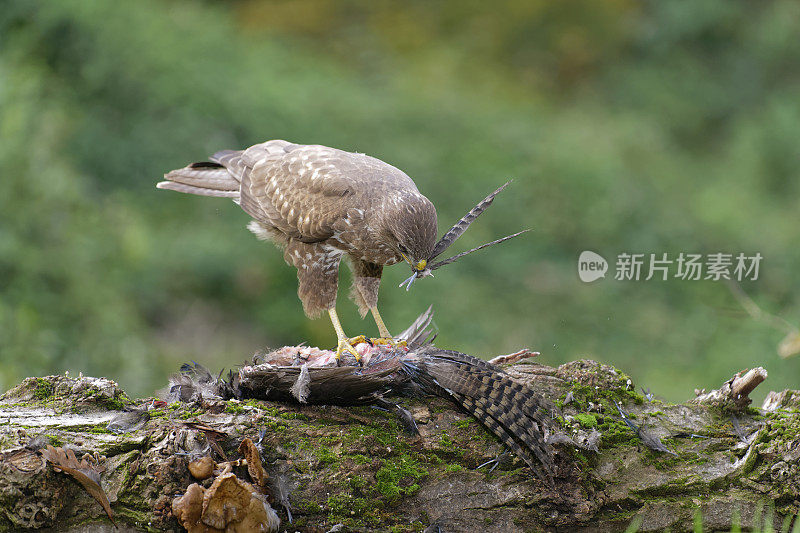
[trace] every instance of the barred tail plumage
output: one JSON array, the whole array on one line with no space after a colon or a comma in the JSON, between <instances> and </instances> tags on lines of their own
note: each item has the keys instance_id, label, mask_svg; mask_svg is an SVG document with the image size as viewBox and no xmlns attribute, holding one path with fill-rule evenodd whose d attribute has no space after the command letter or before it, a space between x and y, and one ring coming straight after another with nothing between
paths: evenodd
<instances>
[{"instance_id":1,"label":"barred tail plumage","mask_svg":"<svg viewBox=\"0 0 800 533\"><path fill-rule=\"evenodd\" d=\"M461 353L438 349L430 354L422 353L405 364L404 368L411 378L428 392L449 398L475 417L526 463L542 479L551 482L555 469L550 447L545 440L545 428L550 415L549 402L531 388L514 381L488 362Z\"/></svg>"},{"instance_id":2,"label":"barred tail plumage","mask_svg":"<svg viewBox=\"0 0 800 533\"><path fill-rule=\"evenodd\" d=\"M436 244L428 261L431 261L442 253L460 237L467 229L473 221L491 205L496 195L498 194L509 185L510 181L508 181L485 198L480 202L455 224L450 228Z\"/></svg>"}]
</instances>

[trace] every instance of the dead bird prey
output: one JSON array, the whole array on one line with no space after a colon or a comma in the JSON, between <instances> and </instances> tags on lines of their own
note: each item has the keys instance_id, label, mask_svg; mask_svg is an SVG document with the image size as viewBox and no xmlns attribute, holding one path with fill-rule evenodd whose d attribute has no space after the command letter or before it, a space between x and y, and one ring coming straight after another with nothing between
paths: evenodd
<instances>
[{"instance_id":1,"label":"dead bird prey","mask_svg":"<svg viewBox=\"0 0 800 533\"><path fill-rule=\"evenodd\" d=\"M335 308L340 260L346 255L354 274L352 297L358 305L362 317L371 312L378 327L380 338L374 341L393 346L397 345L377 310L378 292L383 266L405 261L411 266L412 274L404 283L408 289L415 279L429 276L433 271L472 252L519 235L515 234L486 244L444 260L434 262L492 202L507 183L489 195L456 224L437 242L437 216L433 204L419 192L411 178L398 169L373 157L317 145L300 145L281 140L271 140L240 151L224 150L213 155L210 162L199 162L167 173L158 188L200 195L232 198L254 219L247 227L260 239L271 240L284 250L284 259L298 269L298 294L307 316L314 317L324 311L328 312L338 339L337 358L345 351L359 358L354 345L366 339L362 335L349 340L341 327Z\"/></svg>"},{"instance_id":2,"label":"dead bird prey","mask_svg":"<svg viewBox=\"0 0 800 533\"><path fill-rule=\"evenodd\" d=\"M360 366L352 357L339 364L334 351L301 346L285 347L257 357L253 363L245 365L225 380L214 378L212 374L198 365L184 365L182 375L172 377L168 401L209 398L259 399L317 404L351 405L369 403L392 405L381 397L386 392L417 395L421 392L447 398L475 417L543 479L551 481L554 471L552 448L546 440L554 407L549 401L532 388L512 380L503 370L486 361L462 353L436 348L432 343L433 335L429 328L433 314L429 307L398 339L406 342L408 347L396 348L362 342L355 346L362 358Z\"/></svg>"}]
</instances>

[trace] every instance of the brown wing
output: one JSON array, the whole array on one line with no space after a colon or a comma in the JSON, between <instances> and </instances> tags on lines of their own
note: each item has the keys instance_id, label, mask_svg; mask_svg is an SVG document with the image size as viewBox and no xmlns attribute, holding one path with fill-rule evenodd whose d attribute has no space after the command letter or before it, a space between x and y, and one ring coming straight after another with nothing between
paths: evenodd
<instances>
[{"instance_id":1,"label":"brown wing","mask_svg":"<svg viewBox=\"0 0 800 533\"><path fill-rule=\"evenodd\" d=\"M390 165L372 157L317 145L299 145L275 140L253 146L242 152L220 152L212 159L223 165L241 180L241 207L254 218L275 228L286 235L305 242L321 241L333 237L343 220L364 214L376 200L389 191L400 189L418 191L413 181L401 171Z\"/></svg>"}]
</instances>

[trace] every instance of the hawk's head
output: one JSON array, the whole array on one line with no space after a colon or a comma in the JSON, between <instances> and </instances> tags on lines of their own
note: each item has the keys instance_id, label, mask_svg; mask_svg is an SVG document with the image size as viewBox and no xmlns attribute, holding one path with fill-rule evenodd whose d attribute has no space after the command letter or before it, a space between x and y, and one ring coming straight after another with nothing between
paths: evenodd
<instances>
[{"instance_id":1,"label":"hawk's head","mask_svg":"<svg viewBox=\"0 0 800 533\"><path fill-rule=\"evenodd\" d=\"M408 289L416 279L434 275L432 271L440 267L453 262L468 254L481 249L515 237L528 230L522 231L482 245L467 251L437 262L432 262L464 233L471 223L484 211L490 206L494 199L510 182L507 182L480 202L454 225L439 241L434 244L436 227L436 213L429 201L425 199L432 212L432 223L420 223L415 216L403 217L398 222L399 227L408 228L396 234L405 236L402 238L398 237L398 250L404 260L412 267L412 275L399 285ZM417 209L413 207L406 212L417 216ZM431 240L430 231L433 227L434 236Z\"/></svg>"},{"instance_id":2,"label":"hawk's head","mask_svg":"<svg viewBox=\"0 0 800 533\"><path fill-rule=\"evenodd\" d=\"M383 219L383 231L385 240L389 242L397 256L409 264L416 271L424 271L436 244L437 222L436 210L431 202L421 194L404 192L387 200L390 208L385 211L386 215Z\"/></svg>"}]
</instances>

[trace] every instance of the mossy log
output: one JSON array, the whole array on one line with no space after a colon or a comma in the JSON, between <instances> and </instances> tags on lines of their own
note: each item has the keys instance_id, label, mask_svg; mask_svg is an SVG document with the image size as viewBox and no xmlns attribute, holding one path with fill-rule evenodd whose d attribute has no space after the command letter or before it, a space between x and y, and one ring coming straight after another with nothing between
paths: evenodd
<instances>
[{"instance_id":1,"label":"mossy log","mask_svg":"<svg viewBox=\"0 0 800 533\"><path fill-rule=\"evenodd\" d=\"M419 435L408 434L395 413L371 407L310 406L253 400L171 404L129 399L113 381L100 378L54 376L27 379L0 398L0 532L44 527L57 531L111 531L114 527L97 501L67 474L57 472L41 456L45 444L102 456L101 482L121 531L182 531L172 512L172 500L195 482L208 487L213 479L198 482L188 471L189 461L208 454L218 463L239 459L238 449L245 436L258 443L267 475L269 497L285 531L422 531L437 525L440 531L620 531L640 520L639 531L690 531L698 511L707 531L729 530L735 522L747 529L768 514L777 526L800 510L800 392L771 393L763 409L743 407L740 397L728 404L719 395L675 405L644 397L622 371L590 361L577 361L554 368L528 362L505 368L515 378L545 392L562 411L555 420L563 432L554 441L559 472L552 487L540 481L514 456L499 462L499 468L477 467L503 454L503 445L472 418L441 398L390 398L410 411L418 423ZM109 432L108 423L125 409L151 407L128 433ZM249 480L246 466L231 462L228 467L240 478ZM623 419L616 404L643 433L637 434ZM660 441L667 451L652 450L652 440ZM581 447L574 444L593 439L597 442Z\"/></svg>"}]
</instances>

